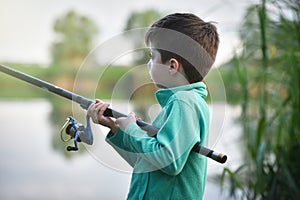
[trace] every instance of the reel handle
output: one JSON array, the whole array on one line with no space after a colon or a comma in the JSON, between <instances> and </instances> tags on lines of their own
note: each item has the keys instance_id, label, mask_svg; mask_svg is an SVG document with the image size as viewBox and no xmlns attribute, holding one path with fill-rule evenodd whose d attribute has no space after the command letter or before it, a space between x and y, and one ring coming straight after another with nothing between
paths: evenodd
<instances>
[{"instance_id":1,"label":"reel handle","mask_svg":"<svg viewBox=\"0 0 300 200\"><path fill-rule=\"evenodd\" d=\"M78 147L76 147L68 146L67 149L67 151L78 151Z\"/></svg>"}]
</instances>

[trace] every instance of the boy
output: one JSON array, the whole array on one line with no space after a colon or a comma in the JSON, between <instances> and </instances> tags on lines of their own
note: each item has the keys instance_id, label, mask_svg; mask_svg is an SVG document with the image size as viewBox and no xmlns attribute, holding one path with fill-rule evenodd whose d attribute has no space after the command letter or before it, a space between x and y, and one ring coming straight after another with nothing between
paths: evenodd
<instances>
[{"instance_id":1,"label":"boy","mask_svg":"<svg viewBox=\"0 0 300 200\"><path fill-rule=\"evenodd\" d=\"M209 112L208 107L204 99L207 95L206 85L202 81L214 62L218 47L219 39L215 26L202 20L193 14L185 13L176 13L167 16L154 23L147 32L145 40L150 49L149 73L153 82L159 90L154 94L162 109L152 124L160 129L156 137L151 137L136 124L136 118L134 113L130 113L126 118L113 119L103 116L104 111L108 108L109 104L97 100L95 104L91 105L88 110L88 114L92 117L93 121L111 129L106 139L121 156L134 168L131 183L128 199L166 199L202 199L206 180L207 158L192 151L193 146L197 143L206 147L208 138L209 118Z\"/></svg>"}]
</instances>

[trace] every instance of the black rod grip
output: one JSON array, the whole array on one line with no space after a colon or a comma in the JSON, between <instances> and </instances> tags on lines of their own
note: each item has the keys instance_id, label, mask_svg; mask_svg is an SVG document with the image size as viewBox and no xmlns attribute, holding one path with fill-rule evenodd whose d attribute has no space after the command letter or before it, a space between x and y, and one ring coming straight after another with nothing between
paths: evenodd
<instances>
[{"instance_id":1,"label":"black rod grip","mask_svg":"<svg viewBox=\"0 0 300 200\"><path fill-rule=\"evenodd\" d=\"M196 144L193 148L192 150L195 152L199 153L200 154L208 157L218 162L223 164L224 163L227 161L227 155L223 154L224 153L219 153L213 150L207 148L198 144Z\"/></svg>"},{"instance_id":2,"label":"black rod grip","mask_svg":"<svg viewBox=\"0 0 300 200\"><path fill-rule=\"evenodd\" d=\"M208 157L222 164L226 162L227 158L227 157L225 154L216 152L216 151L211 150L197 143L192 149L192 151ZM143 121L139 120L136 121L138 122L136 122L139 127L145 131L146 131L149 136L154 137L156 136L159 130L159 128L155 127L152 125ZM104 113L104 116L107 116L116 118L123 117L127 117L127 115L121 113L114 110L110 108L107 108Z\"/></svg>"},{"instance_id":3,"label":"black rod grip","mask_svg":"<svg viewBox=\"0 0 300 200\"><path fill-rule=\"evenodd\" d=\"M156 136L156 135L159 130L157 127L155 127L152 125L146 122L140 120L136 120L138 121L136 122L139 127L148 133L149 136ZM126 117L128 116L124 114L114 110L110 108L107 108L104 112L104 116L107 116L117 118L122 117Z\"/></svg>"}]
</instances>

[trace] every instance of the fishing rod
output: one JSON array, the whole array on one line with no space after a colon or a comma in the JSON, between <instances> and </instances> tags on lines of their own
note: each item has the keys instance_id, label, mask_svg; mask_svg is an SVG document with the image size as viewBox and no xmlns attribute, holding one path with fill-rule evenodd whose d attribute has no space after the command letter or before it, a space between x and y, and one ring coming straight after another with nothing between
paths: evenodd
<instances>
[{"instance_id":1,"label":"fishing rod","mask_svg":"<svg viewBox=\"0 0 300 200\"><path fill-rule=\"evenodd\" d=\"M91 100L79 95L54 85L42 80L6 66L1 64L0 65L0 71L4 73L31 84L41 88L49 92L65 98L75 102L79 104L83 109L87 110L89 106L96 102L93 100ZM72 139L74 140L74 146L68 146L67 149L69 151L78 151L77 142L83 142L92 146L93 142L93 137L92 132L90 126L90 121L88 115L86 120L88 125L85 127L81 124L76 121L72 116L67 117L67 121L61 129L61 139L66 142ZM207 148L197 143L192 150L193 151L210 158L220 163L225 163L227 159L226 155ZM135 121L139 127L148 133L149 136L155 137L159 129L159 128L140 120ZM125 117L128 116L110 108L106 108L108 109L104 112L104 116L116 118ZM70 135L70 139L64 139L62 136L64 130L69 137Z\"/></svg>"}]
</instances>

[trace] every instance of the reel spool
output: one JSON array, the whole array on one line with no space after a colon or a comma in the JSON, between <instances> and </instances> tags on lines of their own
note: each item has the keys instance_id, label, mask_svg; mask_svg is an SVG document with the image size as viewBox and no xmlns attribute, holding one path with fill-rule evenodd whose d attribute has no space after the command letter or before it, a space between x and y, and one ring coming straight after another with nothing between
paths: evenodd
<instances>
[{"instance_id":1,"label":"reel spool","mask_svg":"<svg viewBox=\"0 0 300 200\"><path fill-rule=\"evenodd\" d=\"M93 143L93 137L90 125L90 118L88 115L86 118L87 125L86 127L77 121L74 117L70 116L65 120L67 120L65 124L63 126L60 131L61 139L65 143L73 139L74 143L74 146L69 146L67 147L67 151L78 151L77 141L78 142L83 142L87 144L92 145ZM64 133L70 137L66 139L63 136Z\"/></svg>"}]
</instances>

